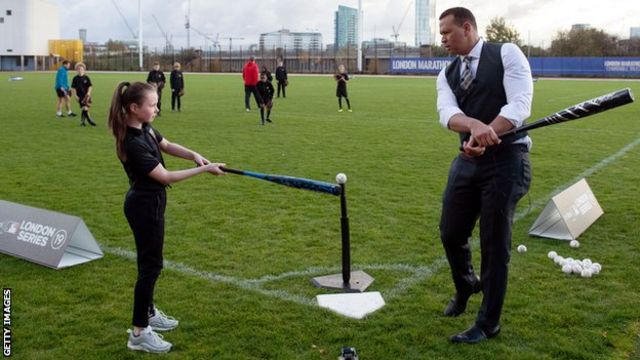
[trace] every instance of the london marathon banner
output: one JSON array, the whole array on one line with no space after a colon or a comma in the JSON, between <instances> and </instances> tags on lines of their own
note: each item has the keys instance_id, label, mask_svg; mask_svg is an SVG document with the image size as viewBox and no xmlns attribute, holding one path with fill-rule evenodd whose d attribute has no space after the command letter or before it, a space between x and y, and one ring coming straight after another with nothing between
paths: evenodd
<instances>
[{"instance_id":1,"label":"london marathon banner","mask_svg":"<svg viewBox=\"0 0 640 360\"><path fill-rule=\"evenodd\" d=\"M640 58L618 57L532 57L528 59L534 76L549 76L604 77L640 77ZM390 58L389 65L389 73L422 74L436 75L445 67L449 65L454 58L450 57L447 58Z\"/></svg>"}]
</instances>

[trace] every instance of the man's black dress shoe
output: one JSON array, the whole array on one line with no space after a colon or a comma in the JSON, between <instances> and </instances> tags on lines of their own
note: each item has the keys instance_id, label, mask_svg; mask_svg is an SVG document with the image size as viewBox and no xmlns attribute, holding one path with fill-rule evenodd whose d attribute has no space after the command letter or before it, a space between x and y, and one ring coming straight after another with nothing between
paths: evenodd
<instances>
[{"instance_id":1,"label":"man's black dress shoe","mask_svg":"<svg viewBox=\"0 0 640 360\"><path fill-rule=\"evenodd\" d=\"M475 325L470 328L459 334L450 337L450 341L453 343L463 343L474 344L482 341L488 339L492 338L496 336L500 333L500 325L496 326L493 330L484 330Z\"/></svg>"},{"instance_id":2,"label":"man's black dress shoe","mask_svg":"<svg viewBox=\"0 0 640 360\"><path fill-rule=\"evenodd\" d=\"M457 293L454 296L450 301L444 311L444 315L451 317L456 317L462 314L466 310L467 302L471 295L480 292L481 290L480 282L478 281L473 290L472 293L462 295Z\"/></svg>"}]
</instances>

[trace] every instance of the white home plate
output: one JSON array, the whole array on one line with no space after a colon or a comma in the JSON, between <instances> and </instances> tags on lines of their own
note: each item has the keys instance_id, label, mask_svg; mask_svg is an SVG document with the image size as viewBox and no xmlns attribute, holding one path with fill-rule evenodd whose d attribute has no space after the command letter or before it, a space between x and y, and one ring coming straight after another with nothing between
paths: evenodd
<instances>
[{"instance_id":1,"label":"white home plate","mask_svg":"<svg viewBox=\"0 0 640 360\"><path fill-rule=\"evenodd\" d=\"M329 294L321 295L318 294L316 298L319 306L333 311L339 314L352 318L361 319L367 315L376 311L384 306L385 302L380 293L381 292L366 292L362 293Z\"/></svg>"}]
</instances>

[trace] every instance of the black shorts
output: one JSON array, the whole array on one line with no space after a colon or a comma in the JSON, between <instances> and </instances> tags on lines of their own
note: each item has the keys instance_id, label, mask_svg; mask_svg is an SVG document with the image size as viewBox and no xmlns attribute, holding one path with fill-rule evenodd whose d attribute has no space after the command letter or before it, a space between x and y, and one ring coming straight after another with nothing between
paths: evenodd
<instances>
[{"instance_id":1,"label":"black shorts","mask_svg":"<svg viewBox=\"0 0 640 360\"><path fill-rule=\"evenodd\" d=\"M55 89L56 93L59 99L60 98L64 98L68 96L68 91L62 90L58 88L59 89Z\"/></svg>"},{"instance_id":2,"label":"black shorts","mask_svg":"<svg viewBox=\"0 0 640 360\"><path fill-rule=\"evenodd\" d=\"M90 98L90 97L85 96L80 98L79 98L78 102L81 108L82 107L90 107L92 102Z\"/></svg>"},{"instance_id":3,"label":"black shorts","mask_svg":"<svg viewBox=\"0 0 640 360\"><path fill-rule=\"evenodd\" d=\"M274 106L273 105L272 99L268 99L264 100L262 104L268 109L270 109Z\"/></svg>"}]
</instances>

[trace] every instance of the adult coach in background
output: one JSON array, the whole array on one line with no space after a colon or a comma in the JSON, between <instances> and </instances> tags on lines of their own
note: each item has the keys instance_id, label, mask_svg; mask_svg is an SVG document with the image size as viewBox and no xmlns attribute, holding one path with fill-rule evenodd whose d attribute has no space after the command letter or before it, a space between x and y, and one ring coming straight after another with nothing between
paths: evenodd
<instances>
[{"instance_id":1,"label":"adult coach in background","mask_svg":"<svg viewBox=\"0 0 640 360\"><path fill-rule=\"evenodd\" d=\"M506 291L510 256L513 215L518 201L528 190L531 178L529 159L530 138L525 134L501 140L497 135L512 128L521 126L530 115L533 89L531 73L527 59L517 46L509 43L497 44L484 42L478 35L476 22L472 13L467 8L455 7L442 12L439 25L442 43L451 55L457 55L450 65L441 71L437 80L437 106L441 125L460 134L461 152L452 162L444 194L440 226L441 238L451 270L456 293L444 311L444 315L454 317L464 313L469 297L474 293L483 292L482 303L474 325L449 339L455 343L476 343L495 336L500 332L500 319ZM477 277L472 266L469 240L478 217L480 229L481 263L481 278Z\"/></svg>"},{"instance_id":2,"label":"adult coach in background","mask_svg":"<svg viewBox=\"0 0 640 360\"><path fill-rule=\"evenodd\" d=\"M282 90L283 99L284 98L286 98L286 87L288 84L288 77L286 69L282 61L279 61L278 65L275 72L275 76L277 81L277 96L279 99L280 95L280 91Z\"/></svg>"},{"instance_id":3,"label":"adult coach in background","mask_svg":"<svg viewBox=\"0 0 640 360\"><path fill-rule=\"evenodd\" d=\"M245 93L245 107L247 112L251 111L250 110L250 95L253 93L258 108L261 108L262 101L258 92L257 88L257 84L259 80L259 69L254 56L250 56L248 62L244 65L243 70L243 77Z\"/></svg>"}]
</instances>

